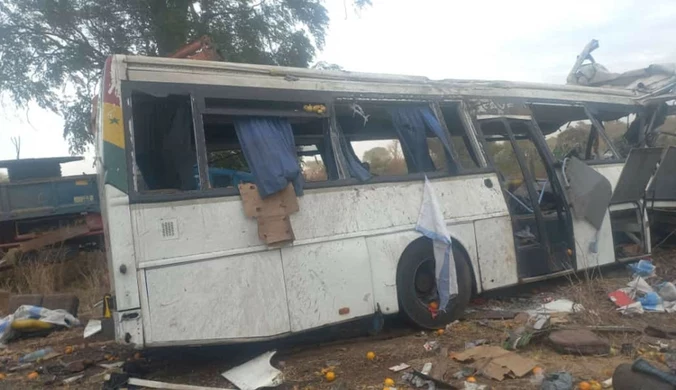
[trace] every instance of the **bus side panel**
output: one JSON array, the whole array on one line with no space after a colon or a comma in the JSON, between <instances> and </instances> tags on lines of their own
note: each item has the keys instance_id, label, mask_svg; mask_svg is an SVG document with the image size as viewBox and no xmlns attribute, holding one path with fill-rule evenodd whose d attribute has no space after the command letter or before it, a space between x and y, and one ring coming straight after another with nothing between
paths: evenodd
<instances>
[{"instance_id":1,"label":"bus side panel","mask_svg":"<svg viewBox=\"0 0 676 390\"><path fill-rule=\"evenodd\" d=\"M109 269L116 300L116 311L122 311L140 308L139 287L137 280L135 251L128 195L111 185L106 184L104 193L105 205L102 209L105 223Z\"/></svg>"},{"instance_id":2,"label":"bus side panel","mask_svg":"<svg viewBox=\"0 0 676 390\"><path fill-rule=\"evenodd\" d=\"M391 314L399 312L396 282L396 274L398 263L403 252L408 245L416 239L422 236L421 234L412 230L402 232L368 237L366 240L368 248L372 273L372 278L374 297L375 303L379 304L381 311L385 314Z\"/></svg>"},{"instance_id":3,"label":"bus side panel","mask_svg":"<svg viewBox=\"0 0 676 390\"><path fill-rule=\"evenodd\" d=\"M141 266L151 266L194 260L199 257L210 257L255 251L265 249L264 243L259 239L256 220L245 216L239 196L219 197L150 204L135 204L132 211L136 232L137 255ZM423 181L416 181L400 183L380 183L306 190L305 195L299 198L300 211L290 216L295 237L294 245L304 245L309 243L380 234L413 229L417 219L422 197ZM436 179L432 181L441 205L445 220L450 223L459 223L508 214L503 195L497 186L487 187L484 182L486 175L478 175ZM167 224L174 226L171 236L164 236L167 230L162 228ZM492 174L492 182L496 184L497 178Z\"/></svg>"},{"instance_id":4,"label":"bus side panel","mask_svg":"<svg viewBox=\"0 0 676 390\"><path fill-rule=\"evenodd\" d=\"M512 285L518 283L518 274L511 220L509 216L480 220L474 222L480 268L481 281L483 289L487 290Z\"/></svg>"},{"instance_id":5,"label":"bus side panel","mask_svg":"<svg viewBox=\"0 0 676 390\"><path fill-rule=\"evenodd\" d=\"M205 342L243 338L264 338L289 332L290 328L280 250L268 251L157 268L145 269L150 319L150 331L146 333L148 345L205 341Z\"/></svg>"},{"instance_id":6,"label":"bus side panel","mask_svg":"<svg viewBox=\"0 0 676 390\"><path fill-rule=\"evenodd\" d=\"M295 332L344 321L373 313L375 309L371 279L371 270L369 262L369 255L364 237L297 246L282 248L282 258L291 326L291 330Z\"/></svg>"}]
</instances>

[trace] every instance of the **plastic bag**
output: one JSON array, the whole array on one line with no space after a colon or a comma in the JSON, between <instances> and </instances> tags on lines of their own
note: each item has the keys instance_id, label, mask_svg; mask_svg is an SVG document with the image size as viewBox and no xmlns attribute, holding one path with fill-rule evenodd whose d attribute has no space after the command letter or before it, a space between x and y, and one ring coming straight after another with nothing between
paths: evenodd
<instances>
[{"instance_id":1,"label":"plastic bag","mask_svg":"<svg viewBox=\"0 0 676 390\"><path fill-rule=\"evenodd\" d=\"M676 287L673 283L669 282L666 282L658 286L658 290L657 291L661 298L666 301L676 301Z\"/></svg>"},{"instance_id":2,"label":"plastic bag","mask_svg":"<svg viewBox=\"0 0 676 390\"><path fill-rule=\"evenodd\" d=\"M16 320L34 319L60 326L68 327L80 325L79 320L66 311L61 309L57 310L52 310L37 306L27 305L22 305L13 313L0 320L0 344L4 344L14 336L17 332L11 326L12 322Z\"/></svg>"}]
</instances>

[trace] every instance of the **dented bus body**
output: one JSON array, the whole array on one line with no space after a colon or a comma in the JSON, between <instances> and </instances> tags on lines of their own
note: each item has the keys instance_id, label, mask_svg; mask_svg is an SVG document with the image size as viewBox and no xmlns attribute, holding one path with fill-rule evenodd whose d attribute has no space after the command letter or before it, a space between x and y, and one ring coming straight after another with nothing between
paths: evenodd
<instances>
[{"instance_id":1,"label":"dented bus body","mask_svg":"<svg viewBox=\"0 0 676 390\"><path fill-rule=\"evenodd\" d=\"M651 249L648 225L639 190L655 153L622 145L605 130L613 123L630 124L646 109L628 90L508 82L441 80L416 77L329 71L177 59L113 56L106 63L98 110L97 165L111 279L114 290L117 340L140 347L244 342L274 338L374 315L403 314L423 327L439 327L459 314L471 294L565 274L648 255ZM259 236L256 220L246 217L236 184L249 174L233 124L238 117L283 118L290 123L305 176L298 212L289 216L295 240L282 245L266 245ZM426 265L432 245L415 230L425 176L433 183L451 237L460 290L447 313L430 320L427 305L434 300L434 284ZM439 148L438 134L426 134L428 150L402 140L393 127L390 112L411 106L432 114L450 148ZM371 174L361 179L338 167L336 141ZM411 155L423 153L432 163L415 165ZM342 130L339 139L331 136L338 125Z\"/></svg>"}]
</instances>

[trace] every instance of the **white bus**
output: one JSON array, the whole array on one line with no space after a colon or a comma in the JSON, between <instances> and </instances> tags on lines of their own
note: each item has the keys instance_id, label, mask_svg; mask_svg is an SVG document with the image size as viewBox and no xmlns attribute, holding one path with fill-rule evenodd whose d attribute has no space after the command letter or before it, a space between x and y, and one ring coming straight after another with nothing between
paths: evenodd
<instances>
[{"instance_id":1,"label":"white bus","mask_svg":"<svg viewBox=\"0 0 676 390\"><path fill-rule=\"evenodd\" d=\"M140 347L211 344L266 340L365 317L400 313L422 328L439 328L460 315L473 294L649 255L649 232L639 189L655 153L648 149L634 149L631 175L622 175L628 147L609 131L614 126L644 125L643 108L631 91L571 86L486 81L432 80L428 78L118 55L107 60L97 112L97 161L109 267L114 295L114 319L118 341ZM281 245L267 245L255 219L246 215L237 184L264 181L249 168L269 165L269 153L253 153L257 143L267 143L267 151L291 150L301 176L294 179L299 211L288 216L294 239ZM426 176L434 186L451 239L459 291L445 310L433 313L437 299L432 242L415 230ZM275 137L249 138L250 123L291 126L290 149Z\"/></svg>"}]
</instances>

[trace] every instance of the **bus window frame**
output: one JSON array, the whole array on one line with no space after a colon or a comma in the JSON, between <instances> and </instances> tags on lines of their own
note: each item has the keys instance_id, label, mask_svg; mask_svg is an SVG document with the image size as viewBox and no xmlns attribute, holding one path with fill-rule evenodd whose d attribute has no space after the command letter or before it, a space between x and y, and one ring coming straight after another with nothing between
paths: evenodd
<instances>
[{"instance_id":1,"label":"bus window frame","mask_svg":"<svg viewBox=\"0 0 676 390\"><path fill-rule=\"evenodd\" d=\"M467 112L463 100L431 99L427 98L413 99L409 96L399 96L379 94L362 94L358 96L322 91L297 91L243 87L133 81L124 80L122 84L122 95L125 139L126 143L127 175L130 203L156 203L205 198L228 197L240 194L236 188L212 188L206 168L208 164L203 115L208 114L218 114L218 109L206 109L205 99L212 98L272 101L289 101L302 103L313 102L329 106L335 103L348 101L407 102L414 104L429 104L437 116L440 105L456 105L462 124L462 128L479 160L483 166L467 168L463 167L457 159L455 148L451 145L458 170L454 172L445 171L412 173L396 176L375 176L363 182L353 178L304 183L304 189L318 189L382 183L394 183L420 181L426 177L431 179L447 177L457 177L495 172L494 168L488 165L484 150L479 141L483 136ZM137 190L136 177L135 147L132 122L132 92L140 92L160 97L171 95L185 95L190 97L195 140L196 158L200 184L198 189L167 192L142 192ZM440 121L447 136L451 135L442 117Z\"/></svg>"},{"instance_id":2,"label":"bus window frame","mask_svg":"<svg viewBox=\"0 0 676 390\"><path fill-rule=\"evenodd\" d=\"M537 123L538 119L534 113L533 106L558 106L575 107L583 110L586 116L586 120L590 120L590 131L586 140L585 149L587 147L595 127L599 135L608 146L613 154L613 158L604 159L594 158L596 159L583 160L585 164L592 166L597 165L607 165L624 163L626 160L626 156L624 156L617 150L607 134L603 121L598 119L593 113L593 110L604 110L617 112L621 112L625 115L638 114L638 107L611 104L597 103L590 104L588 103L575 103L556 101L530 101L525 104L531 114L532 120ZM553 155L553 150L547 145L549 152Z\"/></svg>"}]
</instances>

